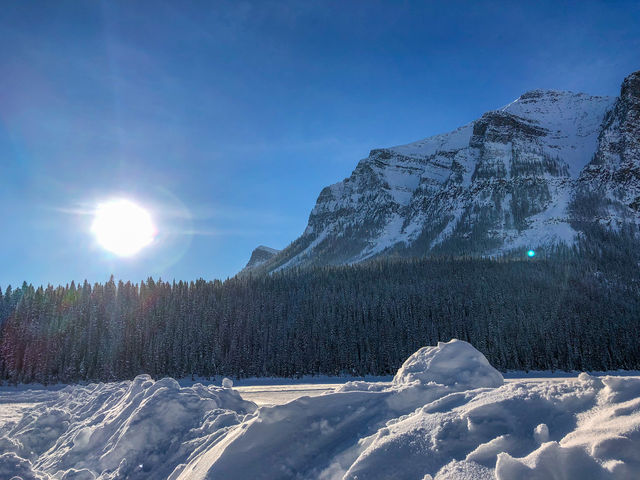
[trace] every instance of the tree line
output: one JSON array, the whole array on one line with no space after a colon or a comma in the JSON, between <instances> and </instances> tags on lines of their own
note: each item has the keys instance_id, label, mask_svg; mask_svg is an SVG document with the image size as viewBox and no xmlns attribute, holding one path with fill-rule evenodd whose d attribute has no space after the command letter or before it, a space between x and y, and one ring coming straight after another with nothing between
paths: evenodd
<instances>
[{"instance_id":1,"label":"tree line","mask_svg":"<svg viewBox=\"0 0 640 480\"><path fill-rule=\"evenodd\" d=\"M413 259L382 259L352 266L293 269L268 275L236 277L222 281L167 282L150 278L137 284L111 279L105 283L36 287L24 283L21 288L0 290L0 378L9 382L40 382L113 381L145 373L155 376L297 376L305 374L391 374L419 347L457 338L470 342L498 369L554 369L583 370L640 369L640 298L638 286L636 242L618 239L613 249L586 244L544 252L533 259L523 259L522 255L490 259L450 257Z\"/></svg>"}]
</instances>

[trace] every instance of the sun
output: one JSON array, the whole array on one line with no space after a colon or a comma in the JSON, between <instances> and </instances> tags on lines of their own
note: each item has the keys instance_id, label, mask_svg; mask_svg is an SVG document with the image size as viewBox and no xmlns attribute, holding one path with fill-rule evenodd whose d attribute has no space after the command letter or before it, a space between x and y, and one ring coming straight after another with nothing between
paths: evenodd
<instances>
[{"instance_id":1,"label":"sun","mask_svg":"<svg viewBox=\"0 0 640 480\"><path fill-rule=\"evenodd\" d=\"M99 244L106 250L116 255L124 257L133 256L144 248L152 243L157 232L149 212L140 206L126 199L115 199L99 204L96 208L91 230Z\"/></svg>"}]
</instances>

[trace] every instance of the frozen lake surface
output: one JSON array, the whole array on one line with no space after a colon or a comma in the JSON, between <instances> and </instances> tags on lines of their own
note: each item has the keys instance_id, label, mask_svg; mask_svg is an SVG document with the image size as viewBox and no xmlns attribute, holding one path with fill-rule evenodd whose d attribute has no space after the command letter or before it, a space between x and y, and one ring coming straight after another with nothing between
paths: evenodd
<instances>
[{"instance_id":1,"label":"frozen lake surface","mask_svg":"<svg viewBox=\"0 0 640 480\"><path fill-rule=\"evenodd\" d=\"M259 406L284 404L303 396L307 396L312 397L332 392L342 384L302 384L296 385L289 384L285 385L240 386L235 388L243 398L254 402Z\"/></svg>"}]
</instances>

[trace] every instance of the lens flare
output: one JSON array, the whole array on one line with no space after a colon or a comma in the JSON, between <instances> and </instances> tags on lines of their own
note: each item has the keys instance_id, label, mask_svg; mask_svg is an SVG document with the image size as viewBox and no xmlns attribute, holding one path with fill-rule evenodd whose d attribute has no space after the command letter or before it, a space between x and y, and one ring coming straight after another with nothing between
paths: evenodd
<instances>
[{"instance_id":1,"label":"lens flare","mask_svg":"<svg viewBox=\"0 0 640 480\"><path fill-rule=\"evenodd\" d=\"M528 250L527 254L529 258L530 257L534 257L536 254L537 253L533 250Z\"/></svg>"},{"instance_id":2,"label":"lens flare","mask_svg":"<svg viewBox=\"0 0 640 480\"><path fill-rule=\"evenodd\" d=\"M149 212L135 203L125 199L116 199L97 205L91 230L99 244L106 250L119 256L126 257L134 255L153 242L157 232Z\"/></svg>"}]
</instances>

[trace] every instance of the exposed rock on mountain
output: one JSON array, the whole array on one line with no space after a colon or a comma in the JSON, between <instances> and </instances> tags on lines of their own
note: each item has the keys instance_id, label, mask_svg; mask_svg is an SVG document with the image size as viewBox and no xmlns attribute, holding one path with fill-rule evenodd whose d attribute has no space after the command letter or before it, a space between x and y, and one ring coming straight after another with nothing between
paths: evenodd
<instances>
[{"instance_id":1,"label":"exposed rock on mountain","mask_svg":"<svg viewBox=\"0 0 640 480\"><path fill-rule=\"evenodd\" d=\"M261 245L254 249L248 262L243 271L248 271L257 267L263 264L272 258L281 251L265 246Z\"/></svg>"},{"instance_id":2,"label":"exposed rock on mountain","mask_svg":"<svg viewBox=\"0 0 640 480\"><path fill-rule=\"evenodd\" d=\"M493 255L509 251L574 242L585 224L591 222L615 226L625 222L637 223L640 216L640 71L625 78L619 98L586 95L582 93L537 90L528 92L503 108L485 113L481 118L454 131L402 146L372 150L368 157L360 161L349 178L323 189L311 213L304 233L283 251L259 264L262 272L302 265L324 265L353 263L381 255L419 256L442 253L480 255Z\"/></svg>"},{"instance_id":3,"label":"exposed rock on mountain","mask_svg":"<svg viewBox=\"0 0 640 480\"><path fill-rule=\"evenodd\" d=\"M593 158L580 174L575 204L576 215L578 219L588 221L594 219L603 224L616 228L627 222L637 223L640 218L640 72L635 72L627 77L623 82L620 96L605 117L599 137L597 150Z\"/></svg>"}]
</instances>

